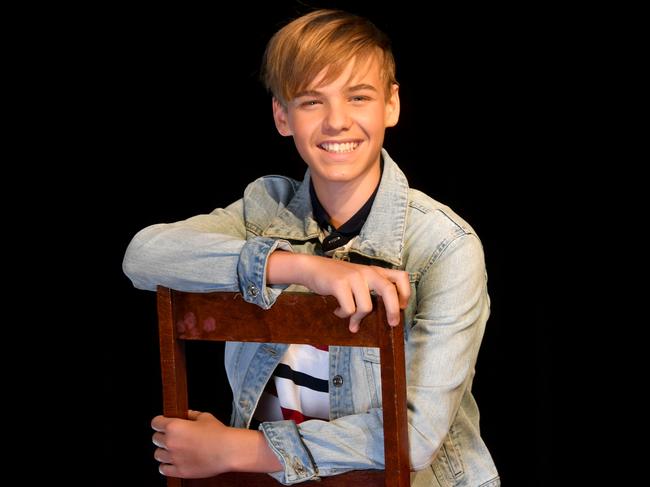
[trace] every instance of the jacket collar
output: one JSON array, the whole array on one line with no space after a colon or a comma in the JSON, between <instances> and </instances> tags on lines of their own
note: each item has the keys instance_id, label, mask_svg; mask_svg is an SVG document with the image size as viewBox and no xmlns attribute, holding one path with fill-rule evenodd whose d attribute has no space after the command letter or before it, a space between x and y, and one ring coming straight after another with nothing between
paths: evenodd
<instances>
[{"instance_id":1,"label":"jacket collar","mask_svg":"<svg viewBox=\"0 0 650 487\"><path fill-rule=\"evenodd\" d=\"M353 243L349 250L369 258L382 260L396 266L401 266L408 200L408 183L405 176L388 154L386 150L382 148L382 154L384 161L384 169L377 194L371 210L358 238ZM279 212L262 234L267 237L303 241L317 238L319 234L319 225L314 219L309 190L310 184L310 172L308 168L305 177L287 206Z\"/></svg>"}]
</instances>

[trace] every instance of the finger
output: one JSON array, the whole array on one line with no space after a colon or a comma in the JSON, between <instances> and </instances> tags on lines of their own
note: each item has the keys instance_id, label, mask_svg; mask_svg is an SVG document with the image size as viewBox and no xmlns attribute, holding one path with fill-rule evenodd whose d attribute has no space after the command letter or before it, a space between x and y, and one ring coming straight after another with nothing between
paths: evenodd
<instances>
[{"instance_id":1,"label":"finger","mask_svg":"<svg viewBox=\"0 0 650 487\"><path fill-rule=\"evenodd\" d=\"M191 420L205 422L209 422L216 419L212 414L208 412L194 411L190 410L189 412L188 410L188 419Z\"/></svg>"},{"instance_id":2,"label":"finger","mask_svg":"<svg viewBox=\"0 0 650 487\"><path fill-rule=\"evenodd\" d=\"M200 415L203 414L202 412L193 410L188 410L188 419L191 420L197 420Z\"/></svg>"},{"instance_id":3,"label":"finger","mask_svg":"<svg viewBox=\"0 0 650 487\"><path fill-rule=\"evenodd\" d=\"M171 455L168 451L164 449L159 448L154 451L154 459L159 462L162 463L171 463Z\"/></svg>"},{"instance_id":4,"label":"finger","mask_svg":"<svg viewBox=\"0 0 650 487\"><path fill-rule=\"evenodd\" d=\"M365 280L363 280L353 286L352 290L354 294L356 309L354 313L350 318L349 328L352 333L358 332L362 319L371 312L373 307L368 286Z\"/></svg>"},{"instance_id":5,"label":"finger","mask_svg":"<svg viewBox=\"0 0 650 487\"><path fill-rule=\"evenodd\" d=\"M394 281L393 281L396 287L398 292L399 304L401 309L405 309L407 306L410 298L411 292L411 288L408 273L401 271L399 271Z\"/></svg>"},{"instance_id":6,"label":"finger","mask_svg":"<svg viewBox=\"0 0 650 487\"><path fill-rule=\"evenodd\" d=\"M152 440L153 444L159 448L166 448L165 440L165 436L163 433L157 432L152 435Z\"/></svg>"},{"instance_id":7,"label":"finger","mask_svg":"<svg viewBox=\"0 0 650 487\"><path fill-rule=\"evenodd\" d=\"M343 290L339 290L335 295L339 305L334 311L335 315L340 318L345 318L349 317L355 313L356 307L354 299L351 290L348 288Z\"/></svg>"},{"instance_id":8,"label":"finger","mask_svg":"<svg viewBox=\"0 0 650 487\"><path fill-rule=\"evenodd\" d=\"M151 426L155 431L164 432L167 425L172 418L168 418L161 415L157 415L159 416L154 417L151 422Z\"/></svg>"},{"instance_id":9,"label":"finger","mask_svg":"<svg viewBox=\"0 0 650 487\"><path fill-rule=\"evenodd\" d=\"M393 283L389 281L383 281L385 283L375 288L375 292L382 297L386 311L388 322L390 326L395 326L399 325L400 319L400 305L397 292L397 289Z\"/></svg>"},{"instance_id":10,"label":"finger","mask_svg":"<svg viewBox=\"0 0 650 487\"><path fill-rule=\"evenodd\" d=\"M399 305L401 309L406 309L411 293L411 288L408 273L404 271L392 269L388 269L377 267L378 272L393 283L397 289L399 301Z\"/></svg>"},{"instance_id":11,"label":"finger","mask_svg":"<svg viewBox=\"0 0 650 487\"><path fill-rule=\"evenodd\" d=\"M172 477L179 477L178 473L177 472L177 468L173 465L171 464L161 463L159 467L159 471L162 475Z\"/></svg>"}]
</instances>

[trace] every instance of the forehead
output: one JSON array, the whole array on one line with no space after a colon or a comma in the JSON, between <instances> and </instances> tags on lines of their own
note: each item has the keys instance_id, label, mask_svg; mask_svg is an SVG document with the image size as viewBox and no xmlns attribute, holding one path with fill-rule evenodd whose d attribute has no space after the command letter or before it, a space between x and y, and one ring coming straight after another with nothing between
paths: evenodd
<instances>
[{"instance_id":1,"label":"forehead","mask_svg":"<svg viewBox=\"0 0 650 487\"><path fill-rule=\"evenodd\" d=\"M338 76L334 77L330 74L331 65L320 71L307 86L307 90L317 90L328 86L342 88L359 84L368 84L374 87L378 90L382 90L381 74L379 61L374 54L365 59L359 60L352 58L346 63Z\"/></svg>"}]
</instances>

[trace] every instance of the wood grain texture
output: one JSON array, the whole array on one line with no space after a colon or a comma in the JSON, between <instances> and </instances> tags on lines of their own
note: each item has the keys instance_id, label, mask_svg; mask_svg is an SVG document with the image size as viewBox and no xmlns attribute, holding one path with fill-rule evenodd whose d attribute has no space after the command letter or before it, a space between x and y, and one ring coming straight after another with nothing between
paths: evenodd
<instances>
[{"instance_id":1,"label":"wood grain texture","mask_svg":"<svg viewBox=\"0 0 650 487\"><path fill-rule=\"evenodd\" d=\"M264 474L240 473L230 473L207 479L195 479L190 481L186 480L184 486L199 487L279 487L281 484L268 475ZM332 487L339 487L343 486L350 487L383 487L391 484L385 484L384 475L384 471L354 471L348 473L335 476L323 477L316 480L309 481L296 485Z\"/></svg>"},{"instance_id":2,"label":"wood grain texture","mask_svg":"<svg viewBox=\"0 0 650 487\"><path fill-rule=\"evenodd\" d=\"M304 293L282 293L269 311L245 301L240 293L186 293L158 287L158 308L163 394L163 411L165 416L187 418L188 403L184 340L231 341L374 347L380 348L384 433L385 471L357 471L319 479L318 485L327 487L354 485L367 486L406 487L410 485L403 328L403 313L399 326L394 328L388 325L384 306L381 298L373 297L373 311L362 320L359 332L354 334L349 332L347 319L341 319L332 314L338 305L335 297ZM266 474L230 473L209 479L182 480L168 477L168 487L276 486L281 484Z\"/></svg>"}]
</instances>

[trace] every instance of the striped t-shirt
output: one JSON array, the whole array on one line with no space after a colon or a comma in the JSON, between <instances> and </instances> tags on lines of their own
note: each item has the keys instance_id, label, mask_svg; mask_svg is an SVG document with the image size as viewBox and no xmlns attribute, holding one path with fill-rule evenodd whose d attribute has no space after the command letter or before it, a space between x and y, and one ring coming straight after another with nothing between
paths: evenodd
<instances>
[{"instance_id":1,"label":"striped t-shirt","mask_svg":"<svg viewBox=\"0 0 650 487\"><path fill-rule=\"evenodd\" d=\"M291 344L276 368L261 396L253 417L255 422L286 420L294 420L296 424L311 419L329 420L329 353L327 347ZM317 221L320 230L319 239L324 256L330 256L338 250L349 248L365 223L377 193L379 185L363 206L346 222L335 230L330 227L329 216L318 200L313 184L310 180L310 195L314 219ZM383 159L381 165L383 173Z\"/></svg>"},{"instance_id":2,"label":"striped t-shirt","mask_svg":"<svg viewBox=\"0 0 650 487\"><path fill-rule=\"evenodd\" d=\"M253 418L260 422L264 421L293 420L297 424L310 419L329 420L329 396L328 391L329 369L329 353L327 347L291 344L277 366L260 399Z\"/></svg>"}]
</instances>

